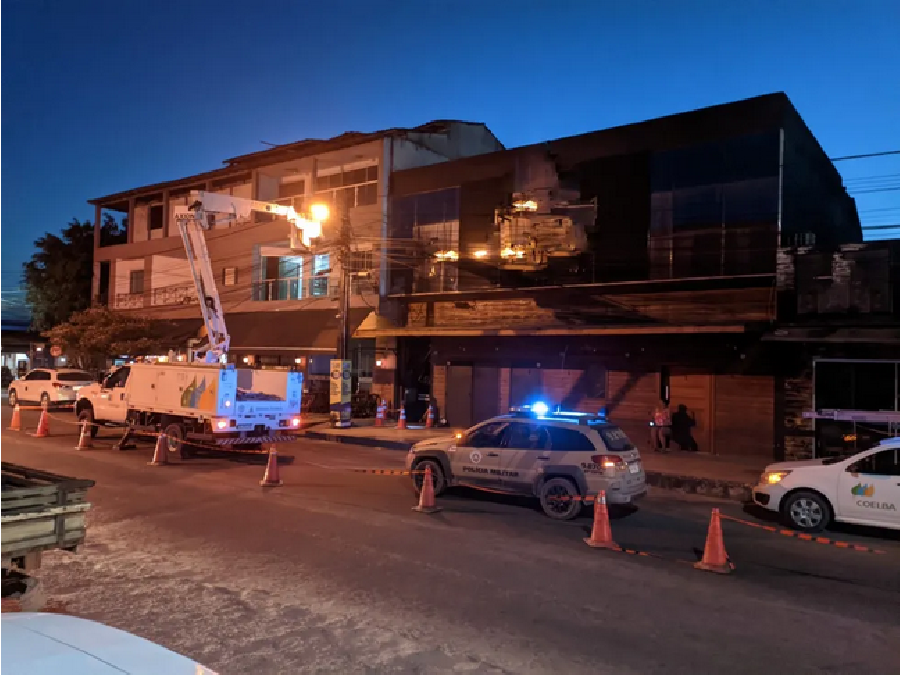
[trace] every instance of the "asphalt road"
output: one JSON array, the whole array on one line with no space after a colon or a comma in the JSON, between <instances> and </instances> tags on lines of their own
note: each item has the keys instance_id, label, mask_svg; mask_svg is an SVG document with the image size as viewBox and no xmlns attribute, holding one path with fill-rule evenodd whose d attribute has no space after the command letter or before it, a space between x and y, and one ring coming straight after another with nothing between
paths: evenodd
<instances>
[{"instance_id":1,"label":"asphalt road","mask_svg":"<svg viewBox=\"0 0 900 675\"><path fill-rule=\"evenodd\" d=\"M726 520L724 541L737 570L727 577L694 570L713 505L726 514L753 520L739 505L657 491L634 512L613 512L612 530L618 544L661 556L650 558L592 549L581 542L591 526L590 513L571 523L550 522L530 501L462 490L439 499L443 512L429 516L412 512L415 497L408 478L351 473L350 467L397 468L404 453L317 442L300 442L283 448L295 461L282 469L283 488L260 489L263 466L219 459L198 459L163 467L148 467L152 445L124 453L110 449L114 437L103 431L94 450L76 451L77 429L64 414L51 421L52 438L38 439L8 431L9 410L3 409L2 460L95 480L87 545L77 554L48 554L41 572L43 591L75 613L137 633L226 673L363 672L567 673L834 672L897 673L900 666L900 538L895 533L843 528L829 536L886 551L881 556L797 540ZM25 420L33 430L37 417L29 413Z\"/></svg>"}]
</instances>

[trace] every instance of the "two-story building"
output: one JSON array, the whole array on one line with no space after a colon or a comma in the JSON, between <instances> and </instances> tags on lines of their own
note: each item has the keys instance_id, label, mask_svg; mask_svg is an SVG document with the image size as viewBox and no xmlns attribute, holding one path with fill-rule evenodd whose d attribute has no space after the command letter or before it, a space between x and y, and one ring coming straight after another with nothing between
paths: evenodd
<instances>
[{"instance_id":1,"label":"two-story building","mask_svg":"<svg viewBox=\"0 0 900 675\"><path fill-rule=\"evenodd\" d=\"M430 398L451 425L466 425L537 398L568 409L605 410L642 446L647 441L652 410L661 399L670 402L679 430L700 451L724 454L769 455L775 439L776 370L760 338L778 321L777 257L782 244L815 242L826 249L863 240L856 208L831 162L784 93L771 95L394 174L390 189L388 287L378 316L369 316L356 334L377 339L375 386L406 402L408 419L418 418Z\"/></svg>"},{"instance_id":2,"label":"two-story building","mask_svg":"<svg viewBox=\"0 0 900 675\"><path fill-rule=\"evenodd\" d=\"M335 354L338 335L338 282L342 273L331 246L344 216L348 216L353 237L351 261L354 270L350 322L352 330L377 305L384 286L380 245L387 227L387 197L393 172L503 149L503 145L484 124L442 120L412 128L383 130L371 133L350 132L327 140L306 140L232 158L222 168L176 180L136 188L89 201L96 207L95 224L111 214L125 220L125 242L104 241L99 226L95 230L93 293L95 302L168 322L173 349L183 348L187 339L196 336L201 324L198 301L174 216L177 208L187 206L192 189L290 205L299 211L312 202L328 202L332 213L315 254L301 255L289 248L289 226L285 220L258 213L244 220L217 220L206 235L231 338L231 358L255 365L300 365L311 379L327 377L329 360ZM351 346L356 380L369 381L374 361L374 341L357 339Z\"/></svg>"}]
</instances>

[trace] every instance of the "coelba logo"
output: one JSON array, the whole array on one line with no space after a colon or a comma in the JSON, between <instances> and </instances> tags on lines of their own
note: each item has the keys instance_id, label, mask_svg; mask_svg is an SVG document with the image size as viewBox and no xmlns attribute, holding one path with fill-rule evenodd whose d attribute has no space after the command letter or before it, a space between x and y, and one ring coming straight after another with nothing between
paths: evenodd
<instances>
[{"instance_id":1,"label":"coelba logo","mask_svg":"<svg viewBox=\"0 0 900 675\"><path fill-rule=\"evenodd\" d=\"M851 488L851 492L854 496L858 496L871 497L874 495L874 486L866 484L866 485L858 484Z\"/></svg>"}]
</instances>

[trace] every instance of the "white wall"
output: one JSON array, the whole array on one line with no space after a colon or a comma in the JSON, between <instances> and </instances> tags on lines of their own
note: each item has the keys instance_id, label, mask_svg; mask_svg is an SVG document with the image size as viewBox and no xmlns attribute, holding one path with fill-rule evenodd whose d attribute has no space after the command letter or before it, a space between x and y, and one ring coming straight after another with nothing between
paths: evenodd
<instances>
[{"instance_id":1,"label":"white wall","mask_svg":"<svg viewBox=\"0 0 900 675\"><path fill-rule=\"evenodd\" d=\"M174 257L157 255L152 257L150 280L150 288L154 289L181 284L193 284L189 266L185 258L178 258Z\"/></svg>"},{"instance_id":2,"label":"white wall","mask_svg":"<svg viewBox=\"0 0 900 675\"><path fill-rule=\"evenodd\" d=\"M144 270L146 261L142 258L131 260L117 260L115 263L115 270L114 287L116 295L122 294L126 294L130 292L130 272L136 270ZM145 278L145 289L147 282Z\"/></svg>"},{"instance_id":3,"label":"white wall","mask_svg":"<svg viewBox=\"0 0 900 675\"><path fill-rule=\"evenodd\" d=\"M146 205L136 205L134 209L133 240L136 242L148 240L149 212L149 207Z\"/></svg>"}]
</instances>

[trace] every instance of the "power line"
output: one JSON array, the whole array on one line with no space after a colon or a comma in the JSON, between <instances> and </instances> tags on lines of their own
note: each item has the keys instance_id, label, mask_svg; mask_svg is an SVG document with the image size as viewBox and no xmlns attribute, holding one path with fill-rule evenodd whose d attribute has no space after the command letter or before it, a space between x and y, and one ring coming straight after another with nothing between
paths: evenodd
<instances>
[{"instance_id":1,"label":"power line","mask_svg":"<svg viewBox=\"0 0 900 675\"><path fill-rule=\"evenodd\" d=\"M830 158L832 162L851 160L892 155L900 155L900 149L896 150L891 150L872 153L845 156L834 158Z\"/></svg>"}]
</instances>

